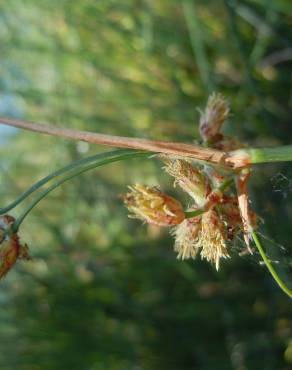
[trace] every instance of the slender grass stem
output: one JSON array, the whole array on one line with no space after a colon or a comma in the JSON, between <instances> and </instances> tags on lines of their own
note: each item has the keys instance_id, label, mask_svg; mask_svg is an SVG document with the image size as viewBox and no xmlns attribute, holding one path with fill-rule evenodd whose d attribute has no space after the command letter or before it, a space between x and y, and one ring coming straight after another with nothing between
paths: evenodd
<instances>
[{"instance_id":1,"label":"slender grass stem","mask_svg":"<svg viewBox=\"0 0 292 370\"><path fill-rule=\"evenodd\" d=\"M251 234L255 244L269 271L274 279L278 285L282 290L285 293L291 298L292 298L292 292L281 279L275 270L270 261L266 255L259 239L256 233L252 232Z\"/></svg>"},{"instance_id":2,"label":"slender grass stem","mask_svg":"<svg viewBox=\"0 0 292 370\"><path fill-rule=\"evenodd\" d=\"M11 203L5 207L0 208L0 215L6 213L17 206L19 204L30 195L34 192L53 179L65 173L74 169L74 168L82 166L97 160L101 160L104 158L108 158L112 156L115 157L119 154L131 154L135 155L141 153L146 153L142 152L133 150L127 150L116 150L111 152L101 153L85 158L75 161L50 174L38 181L25 191L21 194Z\"/></svg>"},{"instance_id":3,"label":"slender grass stem","mask_svg":"<svg viewBox=\"0 0 292 370\"><path fill-rule=\"evenodd\" d=\"M149 156L149 153L145 152L130 151L115 151L116 153L114 156L114 152L110 152L108 158L103 158L106 156L103 156L93 163L83 166L79 166L76 170L71 172L69 175L65 176L58 180L49 187L40 193L27 207L19 217L18 217L13 226L13 232L17 232L21 224L32 209L44 198L52 191L64 183L77 176L85 172L98 167L118 161L139 157Z\"/></svg>"}]
</instances>

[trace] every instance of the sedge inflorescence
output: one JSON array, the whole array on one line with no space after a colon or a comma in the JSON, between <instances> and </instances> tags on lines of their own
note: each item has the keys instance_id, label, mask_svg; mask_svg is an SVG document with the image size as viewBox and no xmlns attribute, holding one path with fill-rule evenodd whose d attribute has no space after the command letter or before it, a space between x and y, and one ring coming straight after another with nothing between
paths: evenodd
<instances>
[{"instance_id":1,"label":"sedge inflorescence","mask_svg":"<svg viewBox=\"0 0 292 370\"><path fill-rule=\"evenodd\" d=\"M250 169L246 166L241 170L236 171L223 165L212 166L183 157L178 157L170 155L157 155L163 163L163 170L173 178L173 184L179 188L189 196L189 206L185 208L179 200L165 193L157 186L153 187L137 184L129 187L129 191L123 198L131 217L159 227L168 227L175 239L174 249L179 259L186 259L200 257L213 264L218 271L221 259L230 258L230 243L238 233L242 233L248 250L251 251L249 244L251 234L257 223L257 217L249 208L249 200L247 190ZM0 218L0 280L14 266L18 259L29 259L28 249L26 245L21 244L18 234L19 227L23 220L33 207L51 191L64 182L93 167L91 163L80 169L80 160L73 165L67 166L41 180L20 196L18 201L12 203L8 210L12 209L34 191L59 174L71 171L42 192L33 201L16 220L11 215L4 215L8 207L2 209L3 214ZM235 139L226 135L222 131L222 127L229 114L229 107L224 97L219 94L212 94L208 100L205 110L200 113L200 120L199 129L203 145L222 151L223 158L228 151L240 148L240 143ZM230 191L230 186L234 179L236 183L237 194ZM73 166L78 166L77 170L72 174Z\"/></svg>"},{"instance_id":2,"label":"sedge inflorescence","mask_svg":"<svg viewBox=\"0 0 292 370\"><path fill-rule=\"evenodd\" d=\"M175 237L174 248L178 259L186 259L195 258L199 255L219 269L220 260L230 258L230 243L238 233L243 232L248 249L249 233L256 225L257 218L254 212L249 209L246 184L248 177L248 171L243 175L232 174L228 171L202 164L194 163L187 159L164 155L159 157L164 164L163 168L174 180L174 184L190 196L191 206L184 211L180 202L166 194L156 187L137 185L129 188L129 192L124 197L124 201L130 212L130 217L139 219L148 223L164 227L171 227L171 234ZM227 136L222 133L222 126L228 117L229 109L227 102L221 94L212 94L208 100L206 108L201 114L199 128L203 143L207 146L226 151L240 147L239 142L233 138ZM231 176L238 178L238 194L234 194L229 190Z\"/></svg>"}]
</instances>

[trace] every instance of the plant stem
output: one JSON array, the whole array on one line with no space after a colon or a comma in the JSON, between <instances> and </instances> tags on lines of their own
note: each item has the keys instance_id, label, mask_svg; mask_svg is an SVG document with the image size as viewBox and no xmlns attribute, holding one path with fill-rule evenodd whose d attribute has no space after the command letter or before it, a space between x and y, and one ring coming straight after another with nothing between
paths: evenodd
<instances>
[{"instance_id":1,"label":"plant stem","mask_svg":"<svg viewBox=\"0 0 292 370\"><path fill-rule=\"evenodd\" d=\"M175 142L158 141L136 138L106 135L92 132L75 130L64 128L60 128L53 126L0 117L0 124L3 124L36 132L70 139L119 148L124 148L148 151L153 153L162 153L184 157L188 157L192 159L222 166L226 168L235 170L244 168L254 164L273 162L292 161L292 146L282 146L271 148L255 148L235 150L230 152L226 152L218 150L190 144Z\"/></svg>"},{"instance_id":2,"label":"plant stem","mask_svg":"<svg viewBox=\"0 0 292 370\"><path fill-rule=\"evenodd\" d=\"M185 211L185 218L187 219L191 218L196 217L206 212L206 211L205 207L201 207L203 208L200 208L194 211Z\"/></svg>"},{"instance_id":3,"label":"plant stem","mask_svg":"<svg viewBox=\"0 0 292 370\"><path fill-rule=\"evenodd\" d=\"M5 213L16 207L20 203L35 191L42 187L44 185L51 180L77 167L82 166L91 162L105 158L109 158L111 156L115 157L119 154L131 154L136 155L140 153L145 155L150 153L131 150L123 149L121 150L116 150L111 152L101 153L85 158L75 161L50 174L38 181L25 191L21 194L11 203L7 206L0 209L0 215Z\"/></svg>"},{"instance_id":4,"label":"plant stem","mask_svg":"<svg viewBox=\"0 0 292 370\"><path fill-rule=\"evenodd\" d=\"M45 197L52 191L65 182L85 172L100 166L118 161L134 158L138 157L149 156L149 153L145 152L140 152L126 151L122 151L123 153L121 155L121 151L117 151L115 157L112 152L109 152L109 158L99 159L94 163L78 168L74 171L72 171L69 175L65 176L58 180L45 190L38 195L28 206L19 217L18 217L13 226L13 232L17 232L21 224L32 209Z\"/></svg>"},{"instance_id":5,"label":"plant stem","mask_svg":"<svg viewBox=\"0 0 292 370\"><path fill-rule=\"evenodd\" d=\"M2 124L49 135L97 144L119 148L123 148L143 150L152 152L170 154L179 156L188 157L211 163L224 165L224 160L226 153L214 149L183 143L160 141L156 141L138 138L125 137L108 135L84 131L75 130L30 122L2 117L0 120L0 124ZM229 163L225 165L232 168L232 163Z\"/></svg>"},{"instance_id":6,"label":"plant stem","mask_svg":"<svg viewBox=\"0 0 292 370\"><path fill-rule=\"evenodd\" d=\"M269 148L254 148L248 149L245 151L249 154L251 161L251 163L255 164L260 163L279 162L288 161L292 161L292 145L286 145L288 146L284 146Z\"/></svg>"},{"instance_id":7,"label":"plant stem","mask_svg":"<svg viewBox=\"0 0 292 370\"><path fill-rule=\"evenodd\" d=\"M258 237L256 233L253 231L251 234L253 238L255 244L269 271L273 277L276 282L283 291L291 298L292 298L292 292L285 284L280 278L279 276L273 267L270 261L266 255Z\"/></svg>"}]
</instances>

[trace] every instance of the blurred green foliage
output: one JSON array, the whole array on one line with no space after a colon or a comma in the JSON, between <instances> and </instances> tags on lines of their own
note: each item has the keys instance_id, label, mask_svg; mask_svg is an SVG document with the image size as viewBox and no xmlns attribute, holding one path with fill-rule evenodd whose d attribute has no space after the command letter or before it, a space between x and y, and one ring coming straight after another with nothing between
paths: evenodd
<instances>
[{"instance_id":1,"label":"blurred green foliage","mask_svg":"<svg viewBox=\"0 0 292 370\"><path fill-rule=\"evenodd\" d=\"M241 258L235 255L223 264L219 273L202 261L181 262L176 260L171 237L165 232L129 219L118 196L132 183L161 184L166 191L173 192L170 179L161 172L159 164L152 160L131 160L102 168L75 179L50 195L29 216L21 229L21 238L29 244L34 261L20 264L0 283L0 370L158 370L230 370L287 370L292 368L292 320L291 303L276 286L256 256ZM203 105L212 89L224 93L230 101L233 114L226 130L255 146L291 143L292 135L291 123L292 91L291 87L292 13L290 0L197 1L151 0L11 0L0 3L0 114L69 127L111 134L193 142L197 138L198 107ZM5 205L39 178L73 160L106 149L56 138L1 128L1 206ZM252 192L253 206L264 219L263 233L281 244L267 242L270 255L281 262L278 266L283 276L289 272L291 261L291 225L292 166L270 165L254 169Z\"/></svg>"}]
</instances>

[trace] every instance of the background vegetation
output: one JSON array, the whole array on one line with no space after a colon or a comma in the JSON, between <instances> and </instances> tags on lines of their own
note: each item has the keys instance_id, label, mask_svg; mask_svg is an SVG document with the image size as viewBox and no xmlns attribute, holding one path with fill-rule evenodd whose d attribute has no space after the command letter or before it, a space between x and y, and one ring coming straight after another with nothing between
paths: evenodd
<instances>
[{"instance_id":1,"label":"background vegetation","mask_svg":"<svg viewBox=\"0 0 292 370\"><path fill-rule=\"evenodd\" d=\"M161 172L159 164L152 160L133 160L108 166L77 178L51 194L27 219L21 230L22 239L29 244L34 261L20 264L0 284L0 368L4 370L157 370L230 370L288 370L292 368L292 323L291 302L278 288L256 256L240 258L235 252L232 259L223 263L219 273L202 261L181 262L176 260L171 237L165 232L129 219L118 196L132 183L162 184L165 191L174 192L169 178ZM292 13L290 0L222 0L218 1L132 0L8 0L0 3L0 115L111 134L193 142L197 137L198 107L204 105L210 91L220 91L230 99L233 115L226 130L254 146L291 144L292 77L291 72L292 48ZM0 127L1 206L5 205L34 181L62 165L105 148ZM270 255L281 262L276 266L288 281L291 258L292 166L277 164L255 168L251 188L253 206L266 222L260 228L267 237L278 242L267 242ZM235 248L243 244L239 239Z\"/></svg>"}]
</instances>

